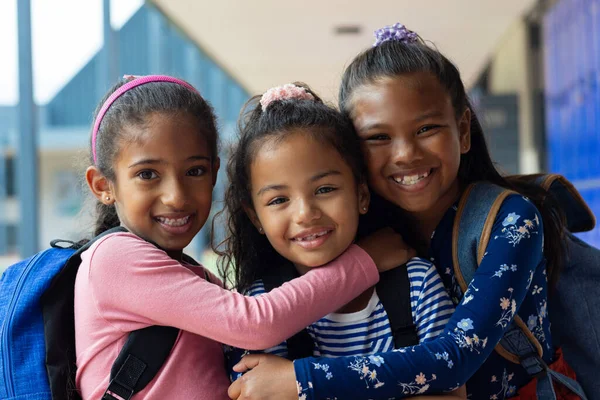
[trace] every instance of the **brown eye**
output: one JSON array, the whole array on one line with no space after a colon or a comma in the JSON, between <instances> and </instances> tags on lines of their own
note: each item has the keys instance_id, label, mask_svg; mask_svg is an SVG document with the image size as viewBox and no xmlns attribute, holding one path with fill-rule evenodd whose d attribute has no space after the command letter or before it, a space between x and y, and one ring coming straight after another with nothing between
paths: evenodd
<instances>
[{"instance_id":1,"label":"brown eye","mask_svg":"<svg viewBox=\"0 0 600 400\"><path fill-rule=\"evenodd\" d=\"M324 194L329 193L336 190L336 188L329 186L324 186L317 189L316 194Z\"/></svg>"},{"instance_id":2,"label":"brown eye","mask_svg":"<svg viewBox=\"0 0 600 400\"><path fill-rule=\"evenodd\" d=\"M149 170L142 170L144 171L140 171L137 175L140 179L145 180L150 180L156 178L157 176L156 172Z\"/></svg>"},{"instance_id":3,"label":"brown eye","mask_svg":"<svg viewBox=\"0 0 600 400\"><path fill-rule=\"evenodd\" d=\"M286 199L281 197L277 197L279 198L276 198L267 203L267 206L270 206L282 204L286 202L288 200Z\"/></svg>"},{"instance_id":4,"label":"brown eye","mask_svg":"<svg viewBox=\"0 0 600 400\"><path fill-rule=\"evenodd\" d=\"M195 167L191 169L187 172L188 177L189 176L196 176L196 177L204 175L206 173L206 169L203 167Z\"/></svg>"},{"instance_id":5,"label":"brown eye","mask_svg":"<svg viewBox=\"0 0 600 400\"><path fill-rule=\"evenodd\" d=\"M418 130L417 135L420 135L431 131L435 129L441 127L438 125L430 125L422 127Z\"/></svg>"},{"instance_id":6,"label":"brown eye","mask_svg":"<svg viewBox=\"0 0 600 400\"><path fill-rule=\"evenodd\" d=\"M379 141L388 140L390 139L389 135L385 134L373 134L375 135L371 135L365 138L365 140L370 141Z\"/></svg>"}]
</instances>

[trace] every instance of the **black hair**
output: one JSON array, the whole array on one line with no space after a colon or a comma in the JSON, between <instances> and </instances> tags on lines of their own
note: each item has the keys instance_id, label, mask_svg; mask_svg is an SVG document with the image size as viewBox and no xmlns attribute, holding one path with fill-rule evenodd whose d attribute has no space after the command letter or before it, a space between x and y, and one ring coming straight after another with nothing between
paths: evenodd
<instances>
[{"instance_id":1,"label":"black hair","mask_svg":"<svg viewBox=\"0 0 600 400\"><path fill-rule=\"evenodd\" d=\"M527 182L508 180L499 173L491 159L485 140L483 129L467 96L459 71L453 63L436 49L426 44L420 37L413 42L388 41L364 51L355 58L344 72L339 93L339 101L342 112L349 117L352 113L353 101L353 93L360 87L403 75L415 73L427 73L439 81L450 97L457 120L461 117L467 108L471 112L470 128L471 147L469 152L461 155L458 179L462 190L469 184L479 181L487 181L518 192L530 198L540 211L544 224L544 252L548 265L548 274L551 285L555 284L565 257L562 241L564 233L564 218L560 209L544 190Z\"/></svg>"},{"instance_id":2,"label":"black hair","mask_svg":"<svg viewBox=\"0 0 600 400\"><path fill-rule=\"evenodd\" d=\"M170 115L175 114L188 114L196 118L198 123L198 133L207 140L213 162L218 158L218 135L215 116L212 107L196 92L189 89L182 85L168 82L150 82L133 88L127 91L112 103L102 120L96 138L96 160L95 164L92 154L90 140L90 151L89 162L97 167L106 178L114 182L116 178L115 172L113 167L122 145L133 139L125 136L127 126L145 126L147 116L154 113ZM96 218L94 230L95 236L107 230L120 225L115 206L96 201ZM98 105L94 113L94 122L106 99L129 80L123 80L113 86L105 95Z\"/></svg>"},{"instance_id":3,"label":"black hair","mask_svg":"<svg viewBox=\"0 0 600 400\"><path fill-rule=\"evenodd\" d=\"M233 279L239 292L243 292L256 280L268 273L270 268L280 268L290 262L276 252L265 236L259 233L246 213L245 208L252 208L250 167L261 147L268 141L282 141L299 129L304 129L303 133L315 140L333 147L350 167L357 182L365 182L365 169L359 143L354 132L354 128L350 120L333 107L326 104L304 84L296 83L295 85L303 88L315 98L313 100L288 99L272 101L263 112L259 101L262 96L255 96L247 102L241 112L238 122L238 140L230 155L227 167L229 185L225 194L225 210L218 214L226 215L228 232L224 242L212 247L220 255L219 264L221 272L226 279Z\"/></svg>"}]
</instances>

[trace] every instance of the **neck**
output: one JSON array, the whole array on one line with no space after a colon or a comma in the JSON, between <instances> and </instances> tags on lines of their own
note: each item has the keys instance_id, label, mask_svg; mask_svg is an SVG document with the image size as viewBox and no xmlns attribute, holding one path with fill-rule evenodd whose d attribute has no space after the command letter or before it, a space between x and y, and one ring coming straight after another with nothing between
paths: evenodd
<instances>
[{"instance_id":1,"label":"neck","mask_svg":"<svg viewBox=\"0 0 600 400\"><path fill-rule=\"evenodd\" d=\"M413 212L409 214L415 219L418 233L422 241L428 245L430 244L432 234L449 208L453 205L459 197L461 192L458 182L457 180L454 185L445 193L439 198L434 207L428 210L420 212Z\"/></svg>"},{"instance_id":2,"label":"neck","mask_svg":"<svg viewBox=\"0 0 600 400\"><path fill-rule=\"evenodd\" d=\"M173 258L173 259L182 262L183 250L167 250L166 252L169 257Z\"/></svg>"}]
</instances>

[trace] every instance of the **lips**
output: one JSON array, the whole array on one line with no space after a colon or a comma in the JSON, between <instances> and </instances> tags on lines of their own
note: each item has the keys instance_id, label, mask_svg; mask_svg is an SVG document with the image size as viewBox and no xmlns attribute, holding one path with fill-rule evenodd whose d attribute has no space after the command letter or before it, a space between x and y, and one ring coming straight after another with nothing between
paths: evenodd
<instances>
[{"instance_id":1,"label":"lips","mask_svg":"<svg viewBox=\"0 0 600 400\"><path fill-rule=\"evenodd\" d=\"M291 240L293 243L301 247L306 250L314 250L320 248L331 236L334 228L316 228L314 229L306 230L294 236Z\"/></svg>"},{"instance_id":2,"label":"lips","mask_svg":"<svg viewBox=\"0 0 600 400\"><path fill-rule=\"evenodd\" d=\"M297 235L290 240L297 241L309 241L314 240L320 237L324 236L330 232L331 232L331 229L324 229L322 230L314 233L306 234L301 234Z\"/></svg>"},{"instance_id":3,"label":"lips","mask_svg":"<svg viewBox=\"0 0 600 400\"><path fill-rule=\"evenodd\" d=\"M195 214L177 214L179 215L159 216L154 217L155 221L157 221L162 229L166 232L171 235L178 235L187 233L192 227L192 223Z\"/></svg>"}]
</instances>

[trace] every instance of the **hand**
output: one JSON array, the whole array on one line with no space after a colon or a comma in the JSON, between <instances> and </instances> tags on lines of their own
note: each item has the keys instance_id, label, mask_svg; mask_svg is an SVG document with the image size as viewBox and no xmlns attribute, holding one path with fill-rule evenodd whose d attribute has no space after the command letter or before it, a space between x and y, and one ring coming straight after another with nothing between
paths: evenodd
<instances>
[{"instance_id":1,"label":"hand","mask_svg":"<svg viewBox=\"0 0 600 400\"><path fill-rule=\"evenodd\" d=\"M252 354L243 357L241 361L233 367L233 371L240 372L250 371L245 373L241 378L232 383L228 390L229 397L234 400L289 400L298 400L298 394L294 367L292 362L284 358L268 354Z\"/></svg>"},{"instance_id":2,"label":"hand","mask_svg":"<svg viewBox=\"0 0 600 400\"><path fill-rule=\"evenodd\" d=\"M356 244L368 253L375 263L379 271L382 272L392 269L408 262L411 258L416 256L416 251L406 245L402 237L390 227L381 229L370 235L361 239Z\"/></svg>"}]
</instances>

